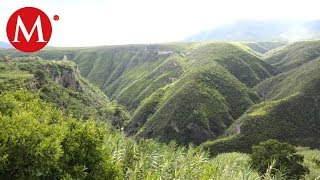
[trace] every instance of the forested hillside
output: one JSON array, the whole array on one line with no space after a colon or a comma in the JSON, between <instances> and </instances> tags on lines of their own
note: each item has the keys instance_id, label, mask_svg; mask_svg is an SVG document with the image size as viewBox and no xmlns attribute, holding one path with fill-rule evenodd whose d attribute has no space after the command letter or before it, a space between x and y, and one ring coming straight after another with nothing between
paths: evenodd
<instances>
[{"instance_id":1,"label":"forested hillside","mask_svg":"<svg viewBox=\"0 0 320 180\"><path fill-rule=\"evenodd\" d=\"M159 138L165 141L175 140L180 143L186 144L190 142L198 144L210 139L214 139L219 136L242 114L252 105L260 100L259 96L249 88L268 78L277 74L278 70L260 59L253 50L241 43L189 43L185 44L139 45L116 46L74 49L47 49L34 55L47 59L68 59L75 62L78 66L81 74L103 90L110 98L125 106L131 112L133 117L125 129L127 135L135 135L139 138ZM8 50L1 53L14 57L28 56L27 55Z\"/></svg>"},{"instance_id":2,"label":"forested hillside","mask_svg":"<svg viewBox=\"0 0 320 180\"><path fill-rule=\"evenodd\" d=\"M274 50L269 52L265 58L265 61L281 70L282 71L287 71L296 68L309 62L317 59L320 55L320 46L319 41L304 41L300 42L297 42L285 47Z\"/></svg>"},{"instance_id":3,"label":"forested hillside","mask_svg":"<svg viewBox=\"0 0 320 180\"><path fill-rule=\"evenodd\" d=\"M271 62L280 69L283 73L263 81L254 88L265 101L254 106L238 119L235 122L224 134L225 138L216 141L210 142L206 145L215 153L227 150L236 150L244 152L253 144L271 138L289 142L296 145L319 148L320 144L319 138L320 116L319 102L320 78L319 60L316 55L320 52L317 48L320 43L319 41L308 41L295 43L271 53L267 56L266 61Z\"/></svg>"},{"instance_id":4,"label":"forested hillside","mask_svg":"<svg viewBox=\"0 0 320 180\"><path fill-rule=\"evenodd\" d=\"M286 101L290 104L301 99L312 98L312 102L305 100L308 105L317 109L317 102L314 94L306 96L303 91L315 83L318 78L317 57L319 41L305 41L291 44L268 52L264 56L258 47L266 47L273 49L284 44L276 42L255 43L251 42L211 43L174 43L170 44L110 46L89 48L50 48L39 52L33 55L52 60L74 61L80 69L80 74L96 85L111 98L128 109L131 113L132 117L124 122L120 121L125 130L127 136L133 136L137 139L148 138L156 138L167 142L174 140L181 144L195 143L200 144L208 140L214 140L220 137L245 132L241 129L243 122L250 121L245 119L252 119L251 114L262 114L252 112L264 109L275 109ZM278 130L273 138L277 138L282 130L280 121L287 121L279 115L272 115L273 120L279 123L271 127ZM0 54L6 56L17 57L30 56L11 50L2 50ZM289 121L308 113L298 112L292 116L286 115ZM290 133L304 131L296 129L301 124L291 124ZM310 140L295 141L297 145L310 145ZM314 128L318 128L317 117L312 115L313 123ZM243 151L245 151L259 140L250 142ZM299 109L304 104L300 103L293 108ZM282 100L278 101L262 102L266 100ZM254 123L249 123L252 127L257 129ZM270 132L262 127L262 131ZM258 119L263 119L259 116L254 117ZM269 122L269 118L262 122Z\"/></svg>"},{"instance_id":5,"label":"forested hillside","mask_svg":"<svg viewBox=\"0 0 320 180\"><path fill-rule=\"evenodd\" d=\"M80 73L102 89L111 99L116 100L130 110L133 116L126 129L127 135L135 135L139 138L148 137L156 137L166 141L174 139L181 143L193 142L197 144L209 139L213 139L220 135L238 118L250 107L262 99L255 92L256 88L263 99L269 98L267 94L271 93L284 98L296 93L310 82L317 78L317 74L311 72L317 72L316 65L310 65L306 64L300 68L280 74L280 71L284 71L282 67L278 66L279 62L295 63L302 64L316 59L318 41L296 43L267 53L265 62L261 59L261 55L257 54L252 43L197 43L177 44L110 46L93 48L51 48L40 52L34 55L49 59L66 59L76 62L79 67ZM10 50L2 50L2 54L14 57L29 56ZM272 47L272 43L258 43L262 45ZM309 76L307 80L300 75L301 73ZM304 80L299 81L294 77L299 77ZM295 83L287 82L293 78ZM284 83L279 82L285 77ZM274 67L267 63L271 63L277 67ZM256 85L255 89L249 89ZM279 46L276 42L274 46ZM270 84L271 81L276 83Z\"/></svg>"},{"instance_id":6,"label":"forested hillside","mask_svg":"<svg viewBox=\"0 0 320 180\"><path fill-rule=\"evenodd\" d=\"M176 43L168 44L111 46L88 48L49 48L34 54L23 54L11 49L0 49L0 117L2 125L0 129L0 178L42 178L111 179L240 179L272 178L277 179L290 179L292 169L275 169L283 165L283 158L277 162L267 159L267 164L273 163L269 171L262 165L259 170L254 164L253 156L244 153L262 153L253 151L260 148L254 146L264 141L260 146L287 147L293 155L289 163L300 163L301 173L297 177L303 176L307 179L315 179L320 176L319 141L320 116L319 101L320 77L318 53L319 41L307 41L292 44L263 54L257 47L273 45L238 42L222 43ZM294 148L268 139L273 139L306 148ZM280 149L266 152L278 152Z\"/></svg>"},{"instance_id":7,"label":"forested hillside","mask_svg":"<svg viewBox=\"0 0 320 180\"><path fill-rule=\"evenodd\" d=\"M77 66L73 63L69 61L46 61L40 58L25 58L13 59L9 57L0 59L0 92L18 90L22 88L35 93L39 93L39 96L45 101L53 103L56 107L75 117L88 119L90 117L95 117L105 122L108 119L112 119L115 123L119 123L123 125L124 122L129 120L130 114L125 110L126 109L115 102L110 102L107 96L80 75Z\"/></svg>"}]
</instances>

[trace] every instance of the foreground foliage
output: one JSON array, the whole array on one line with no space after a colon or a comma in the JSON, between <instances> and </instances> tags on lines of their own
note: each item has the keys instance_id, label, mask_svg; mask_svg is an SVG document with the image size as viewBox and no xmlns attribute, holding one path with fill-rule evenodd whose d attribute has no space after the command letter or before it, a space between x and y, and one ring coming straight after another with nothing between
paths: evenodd
<instances>
[{"instance_id":1,"label":"foreground foliage","mask_svg":"<svg viewBox=\"0 0 320 180\"><path fill-rule=\"evenodd\" d=\"M310 171L310 173L305 176L305 179L309 179L316 180L320 179L320 150L316 150L316 149L311 150L310 148L306 148L298 147L297 149L299 154L303 155L304 157L304 165L307 166Z\"/></svg>"},{"instance_id":2,"label":"foreground foliage","mask_svg":"<svg viewBox=\"0 0 320 180\"><path fill-rule=\"evenodd\" d=\"M90 120L84 121L66 115L49 104L39 99L38 95L31 94L24 90L13 92L6 92L0 95L0 140L1 144L0 151L0 179L17 178L29 179L42 178L52 178L99 179L157 179L161 178L168 179L203 179L246 176L257 179L258 175L250 169L249 159L248 155L236 153L221 155L211 160L206 152L194 147L184 148L178 147L174 142L168 145L157 143L152 140L142 140L138 144L132 139L124 137L123 133L110 130L107 125Z\"/></svg>"},{"instance_id":3,"label":"foreground foliage","mask_svg":"<svg viewBox=\"0 0 320 180\"><path fill-rule=\"evenodd\" d=\"M40 99L39 95L31 94L25 90L11 92L5 92L0 95L0 166L0 179L7 179L13 178L32 179L44 178L55 179L149 179L260 179L259 173L251 169L250 158L247 154L231 153L221 154L211 159L207 152L202 150L198 147L180 147L174 142L167 144L158 143L153 140L141 140L138 144L132 138L125 138L123 133L109 129L109 125L91 120L84 121L67 115ZM313 176L317 175L319 168L313 166ZM316 159L307 163L318 163L320 159ZM306 149L303 153L309 153ZM313 159L310 155L308 159Z\"/></svg>"},{"instance_id":4,"label":"foreground foliage","mask_svg":"<svg viewBox=\"0 0 320 180\"><path fill-rule=\"evenodd\" d=\"M274 175L278 171L282 170L285 175L289 178L298 179L305 174L310 173L308 169L302 165L304 156L296 154L296 150L293 146L286 143L282 143L275 140L267 140L269 141L261 142L259 145L253 146L251 155L252 165L255 168L261 173L265 173L266 169L268 169L270 174Z\"/></svg>"},{"instance_id":5,"label":"foreground foliage","mask_svg":"<svg viewBox=\"0 0 320 180\"><path fill-rule=\"evenodd\" d=\"M0 119L1 123L0 130L0 177L7 179L10 178L21 178L26 179L39 177L64 178L70 177L77 178L81 178L100 179L104 177L110 177L113 179L119 176L120 171L116 166L112 164L112 159L110 154L105 153L104 137L107 129L91 120L85 122L63 115L60 111L55 109L35 96L24 91L19 91L12 93L5 93L0 96Z\"/></svg>"}]
</instances>

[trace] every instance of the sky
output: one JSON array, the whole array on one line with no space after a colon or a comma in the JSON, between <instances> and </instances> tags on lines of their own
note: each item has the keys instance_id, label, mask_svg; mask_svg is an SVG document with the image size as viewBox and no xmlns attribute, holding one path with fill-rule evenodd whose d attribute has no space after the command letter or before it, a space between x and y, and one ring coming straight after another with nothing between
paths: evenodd
<instances>
[{"instance_id":1,"label":"sky","mask_svg":"<svg viewBox=\"0 0 320 180\"><path fill-rule=\"evenodd\" d=\"M192 35L202 31L239 20L248 19L257 20L290 19L309 20L320 19L320 15L319 11L320 5L320 0L211 0L0 0L0 41L8 42L6 34L6 24L11 14L15 11L23 7L29 6L38 8L44 11L52 21L53 31L49 45L54 46L95 46L104 45L127 44L156 43L180 41ZM53 21L53 15L59 15L59 21Z\"/></svg>"}]
</instances>

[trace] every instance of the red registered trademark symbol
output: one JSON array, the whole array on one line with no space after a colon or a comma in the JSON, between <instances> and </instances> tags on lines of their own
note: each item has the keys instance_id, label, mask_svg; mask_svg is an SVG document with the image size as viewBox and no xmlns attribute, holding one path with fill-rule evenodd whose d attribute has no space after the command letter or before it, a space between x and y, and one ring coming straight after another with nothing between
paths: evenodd
<instances>
[{"instance_id":1,"label":"red registered trademark symbol","mask_svg":"<svg viewBox=\"0 0 320 180\"><path fill-rule=\"evenodd\" d=\"M59 16L58 15L54 15L53 19L56 21L60 20L59 19Z\"/></svg>"},{"instance_id":2,"label":"red registered trademark symbol","mask_svg":"<svg viewBox=\"0 0 320 180\"><path fill-rule=\"evenodd\" d=\"M12 14L8 21L6 30L9 41L15 48L23 52L29 52L29 53L38 51L45 47L48 43L51 37L52 31L52 26L50 20L46 14L42 11L36 8L32 7L26 7L18 10Z\"/></svg>"}]
</instances>

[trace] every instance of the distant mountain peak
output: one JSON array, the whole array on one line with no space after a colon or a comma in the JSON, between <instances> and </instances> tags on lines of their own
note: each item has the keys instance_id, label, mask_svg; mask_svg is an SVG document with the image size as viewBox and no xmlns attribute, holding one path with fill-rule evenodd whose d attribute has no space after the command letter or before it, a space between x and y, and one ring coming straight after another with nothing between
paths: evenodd
<instances>
[{"instance_id":1,"label":"distant mountain peak","mask_svg":"<svg viewBox=\"0 0 320 180\"><path fill-rule=\"evenodd\" d=\"M12 45L8 43L1 41L0 42L0 48L12 48Z\"/></svg>"}]
</instances>

